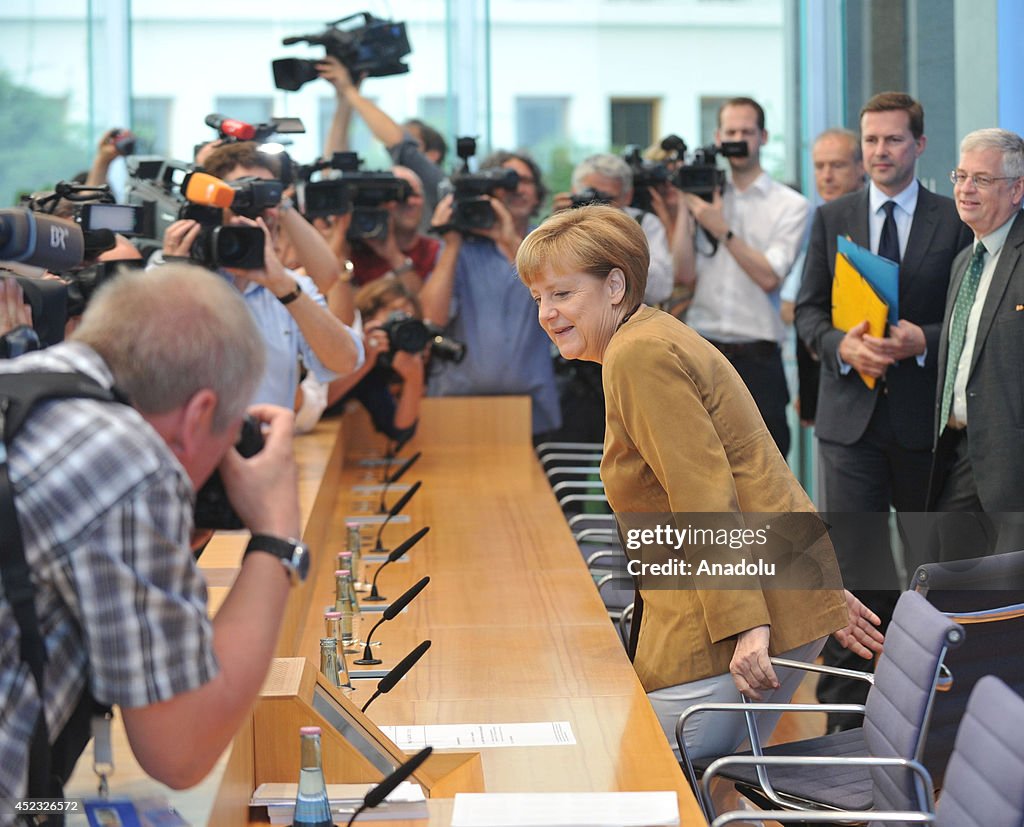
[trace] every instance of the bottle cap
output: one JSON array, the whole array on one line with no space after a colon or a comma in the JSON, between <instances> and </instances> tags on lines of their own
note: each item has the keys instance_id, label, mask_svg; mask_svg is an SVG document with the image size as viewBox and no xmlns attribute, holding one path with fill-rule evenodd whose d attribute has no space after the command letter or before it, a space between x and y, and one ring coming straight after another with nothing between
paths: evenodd
<instances>
[{"instance_id":1,"label":"bottle cap","mask_svg":"<svg viewBox=\"0 0 1024 827\"><path fill-rule=\"evenodd\" d=\"M300 728L300 735L321 735L321 728L316 726L305 726Z\"/></svg>"},{"instance_id":2,"label":"bottle cap","mask_svg":"<svg viewBox=\"0 0 1024 827\"><path fill-rule=\"evenodd\" d=\"M342 614L343 613L331 610L333 611L328 611L324 613L324 617L328 619L333 619L341 617Z\"/></svg>"},{"instance_id":3,"label":"bottle cap","mask_svg":"<svg viewBox=\"0 0 1024 827\"><path fill-rule=\"evenodd\" d=\"M347 576L351 574L351 571L348 569L344 569L340 570L337 570L335 573L336 576Z\"/></svg>"},{"instance_id":4,"label":"bottle cap","mask_svg":"<svg viewBox=\"0 0 1024 827\"><path fill-rule=\"evenodd\" d=\"M347 559L352 557L352 552L348 551L338 552L339 559Z\"/></svg>"}]
</instances>

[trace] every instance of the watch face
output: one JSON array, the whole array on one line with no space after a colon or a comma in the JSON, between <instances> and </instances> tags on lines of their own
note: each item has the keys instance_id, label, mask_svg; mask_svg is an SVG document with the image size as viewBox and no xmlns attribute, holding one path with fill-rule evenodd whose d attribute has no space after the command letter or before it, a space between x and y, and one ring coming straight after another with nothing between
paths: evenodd
<instances>
[{"instance_id":1,"label":"watch face","mask_svg":"<svg viewBox=\"0 0 1024 827\"><path fill-rule=\"evenodd\" d=\"M297 544L294 551L291 562L297 578L298 582L304 582L308 574L310 563L310 556L308 547L304 544Z\"/></svg>"}]
</instances>

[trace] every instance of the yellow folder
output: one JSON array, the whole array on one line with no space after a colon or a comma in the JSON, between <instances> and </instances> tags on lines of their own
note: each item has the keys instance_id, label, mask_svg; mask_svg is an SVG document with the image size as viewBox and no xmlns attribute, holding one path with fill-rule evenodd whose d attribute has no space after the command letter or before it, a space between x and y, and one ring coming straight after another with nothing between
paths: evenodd
<instances>
[{"instance_id":1,"label":"yellow folder","mask_svg":"<svg viewBox=\"0 0 1024 827\"><path fill-rule=\"evenodd\" d=\"M833 326L845 332L867 319L869 334L880 338L884 336L888 310L888 305L878 294L872 285L860 273L843 253L836 253L835 272L832 289L832 318ZM860 377L867 387L873 389L876 383L875 378L861 373Z\"/></svg>"}]
</instances>

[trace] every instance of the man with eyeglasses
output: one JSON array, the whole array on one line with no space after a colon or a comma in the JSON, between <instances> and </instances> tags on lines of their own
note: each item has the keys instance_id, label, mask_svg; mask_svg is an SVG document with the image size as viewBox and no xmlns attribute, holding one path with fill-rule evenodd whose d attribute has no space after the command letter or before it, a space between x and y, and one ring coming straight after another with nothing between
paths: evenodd
<instances>
[{"instance_id":1,"label":"man with eyeglasses","mask_svg":"<svg viewBox=\"0 0 1024 827\"><path fill-rule=\"evenodd\" d=\"M816 426L831 534L846 585L887 624L900 588L890 547L889 512L922 512L925 508L931 462L933 404L937 373L940 330L950 266L957 253L971 241L950 198L931 193L915 179L916 161L927 145L921 104L905 93L885 92L872 97L861 110L860 125L864 165L870 179L868 188L824 204L815 214L796 314L797 333L822 360ZM832 326L831 307L837 240L842 235L899 265L899 321L882 338L868 335L866 321L845 332ZM819 688L819 697L832 702L863 703L867 684L828 677ZM829 716L829 729L860 726L859 716ZM863 669L859 660L826 655L826 664ZM906 540L909 523L900 517L900 530ZM876 379L870 389L860 375Z\"/></svg>"},{"instance_id":2,"label":"man with eyeglasses","mask_svg":"<svg viewBox=\"0 0 1024 827\"><path fill-rule=\"evenodd\" d=\"M993 127L969 133L961 143L959 164L951 173L957 211L974 235L974 241L953 263L938 349L938 384L935 399L936 448L929 497L930 510L973 513L942 520L941 554L944 559L979 556L987 550L1002 552L1024 548L1021 520L1024 509L1024 489L1019 482L1024 468L1024 440L1020 439L1024 417L1024 220L1020 216L1024 193L1024 141L1017 134Z\"/></svg>"}]
</instances>

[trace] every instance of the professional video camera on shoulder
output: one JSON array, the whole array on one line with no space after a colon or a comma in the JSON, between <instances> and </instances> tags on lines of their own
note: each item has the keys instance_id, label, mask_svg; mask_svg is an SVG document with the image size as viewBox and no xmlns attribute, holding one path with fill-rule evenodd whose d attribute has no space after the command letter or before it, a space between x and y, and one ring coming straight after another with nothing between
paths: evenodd
<instances>
[{"instance_id":1,"label":"professional video camera on shoulder","mask_svg":"<svg viewBox=\"0 0 1024 827\"><path fill-rule=\"evenodd\" d=\"M472 233L491 228L495 224L497 217L488 197L494 195L498 190L513 191L519 186L519 176L515 170L501 167L470 173L469 161L476 153L476 139L472 137L458 137L456 141L457 154L462 160L462 169L442 184L442 195L453 194L452 215L448 225L430 227L432 231L439 234L453 230L463 233Z\"/></svg>"},{"instance_id":2,"label":"professional video camera on shoulder","mask_svg":"<svg viewBox=\"0 0 1024 827\"><path fill-rule=\"evenodd\" d=\"M346 67L353 78L390 76L409 72L408 66L400 61L412 52L404 24L377 18L368 12L361 12L327 23L324 32L283 38L283 46L304 43L324 46L326 54L336 58ZM275 60L272 64L275 86L285 91L297 91L302 85L317 78L316 60L286 58ZM362 17L362 25L340 29L340 25Z\"/></svg>"},{"instance_id":3,"label":"professional video camera on shoulder","mask_svg":"<svg viewBox=\"0 0 1024 827\"><path fill-rule=\"evenodd\" d=\"M223 208L230 208L234 213L251 218L257 217L266 209L277 205L281 200L282 186L280 181L249 177L227 182L207 173L195 171L189 174L182 183L181 192L187 203L181 210L181 217L195 220L202 226L189 255L197 264L215 270L220 268L261 269L264 265L264 231L259 227L223 225Z\"/></svg>"},{"instance_id":4,"label":"professional video camera on shoulder","mask_svg":"<svg viewBox=\"0 0 1024 827\"><path fill-rule=\"evenodd\" d=\"M19 283L32 313L32 328L17 328L0 337L0 357L12 357L26 351L48 346L63 340L67 320L82 313L96 289L123 267L140 266L140 261L118 261L86 263L89 258L87 235L114 237L109 229L82 229L89 223L54 216L24 207L0 209L0 271L7 270ZM24 268L38 268L61 275L61 279L45 279L24 275Z\"/></svg>"},{"instance_id":5,"label":"professional video camera on shoulder","mask_svg":"<svg viewBox=\"0 0 1024 827\"><path fill-rule=\"evenodd\" d=\"M359 171L361 161L355 152L338 152L329 161L316 164L308 168L305 177L328 170L335 170L336 177L318 181L309 181L297 187L300 208L307 219L352 213L347 234L348 241L385 240L388 234L389 215L385 205L392 202L405 202L413 192L410 183L387 171Z\"/></svg>"},{"instance_id":6,"label":"professional video camera on shoulder","mask_svg":"<svg viewBox=\"0 0 1024 827\"><path fill-rule=\"evenodd\" d=\"M749 155L749 149L745 141L725 142L719 145L711 144L695 150L692 162L676 171L672 180L673 184L684 192L696 194L710 203L716 191L721 192L726 180L725 171L719 168L716 162L719 155L726 157L745 157Z\"/></svg>"},{"instance_id":7,"label":"professional video camera on shoulder","mask_svg":"<svg viewBox=\"0 0 1024 827\"><path fill-rule=\"evenodd\" d=\"M666 186L670 181L672 176L668 166L664 163L650 161L643 159L640 146L630 145L624 153L623 158L630 167L633 177L633 196L630 206L646 212L653 212L652 200L649 188L657 188Z\"/></svg>"}]
</instances>

